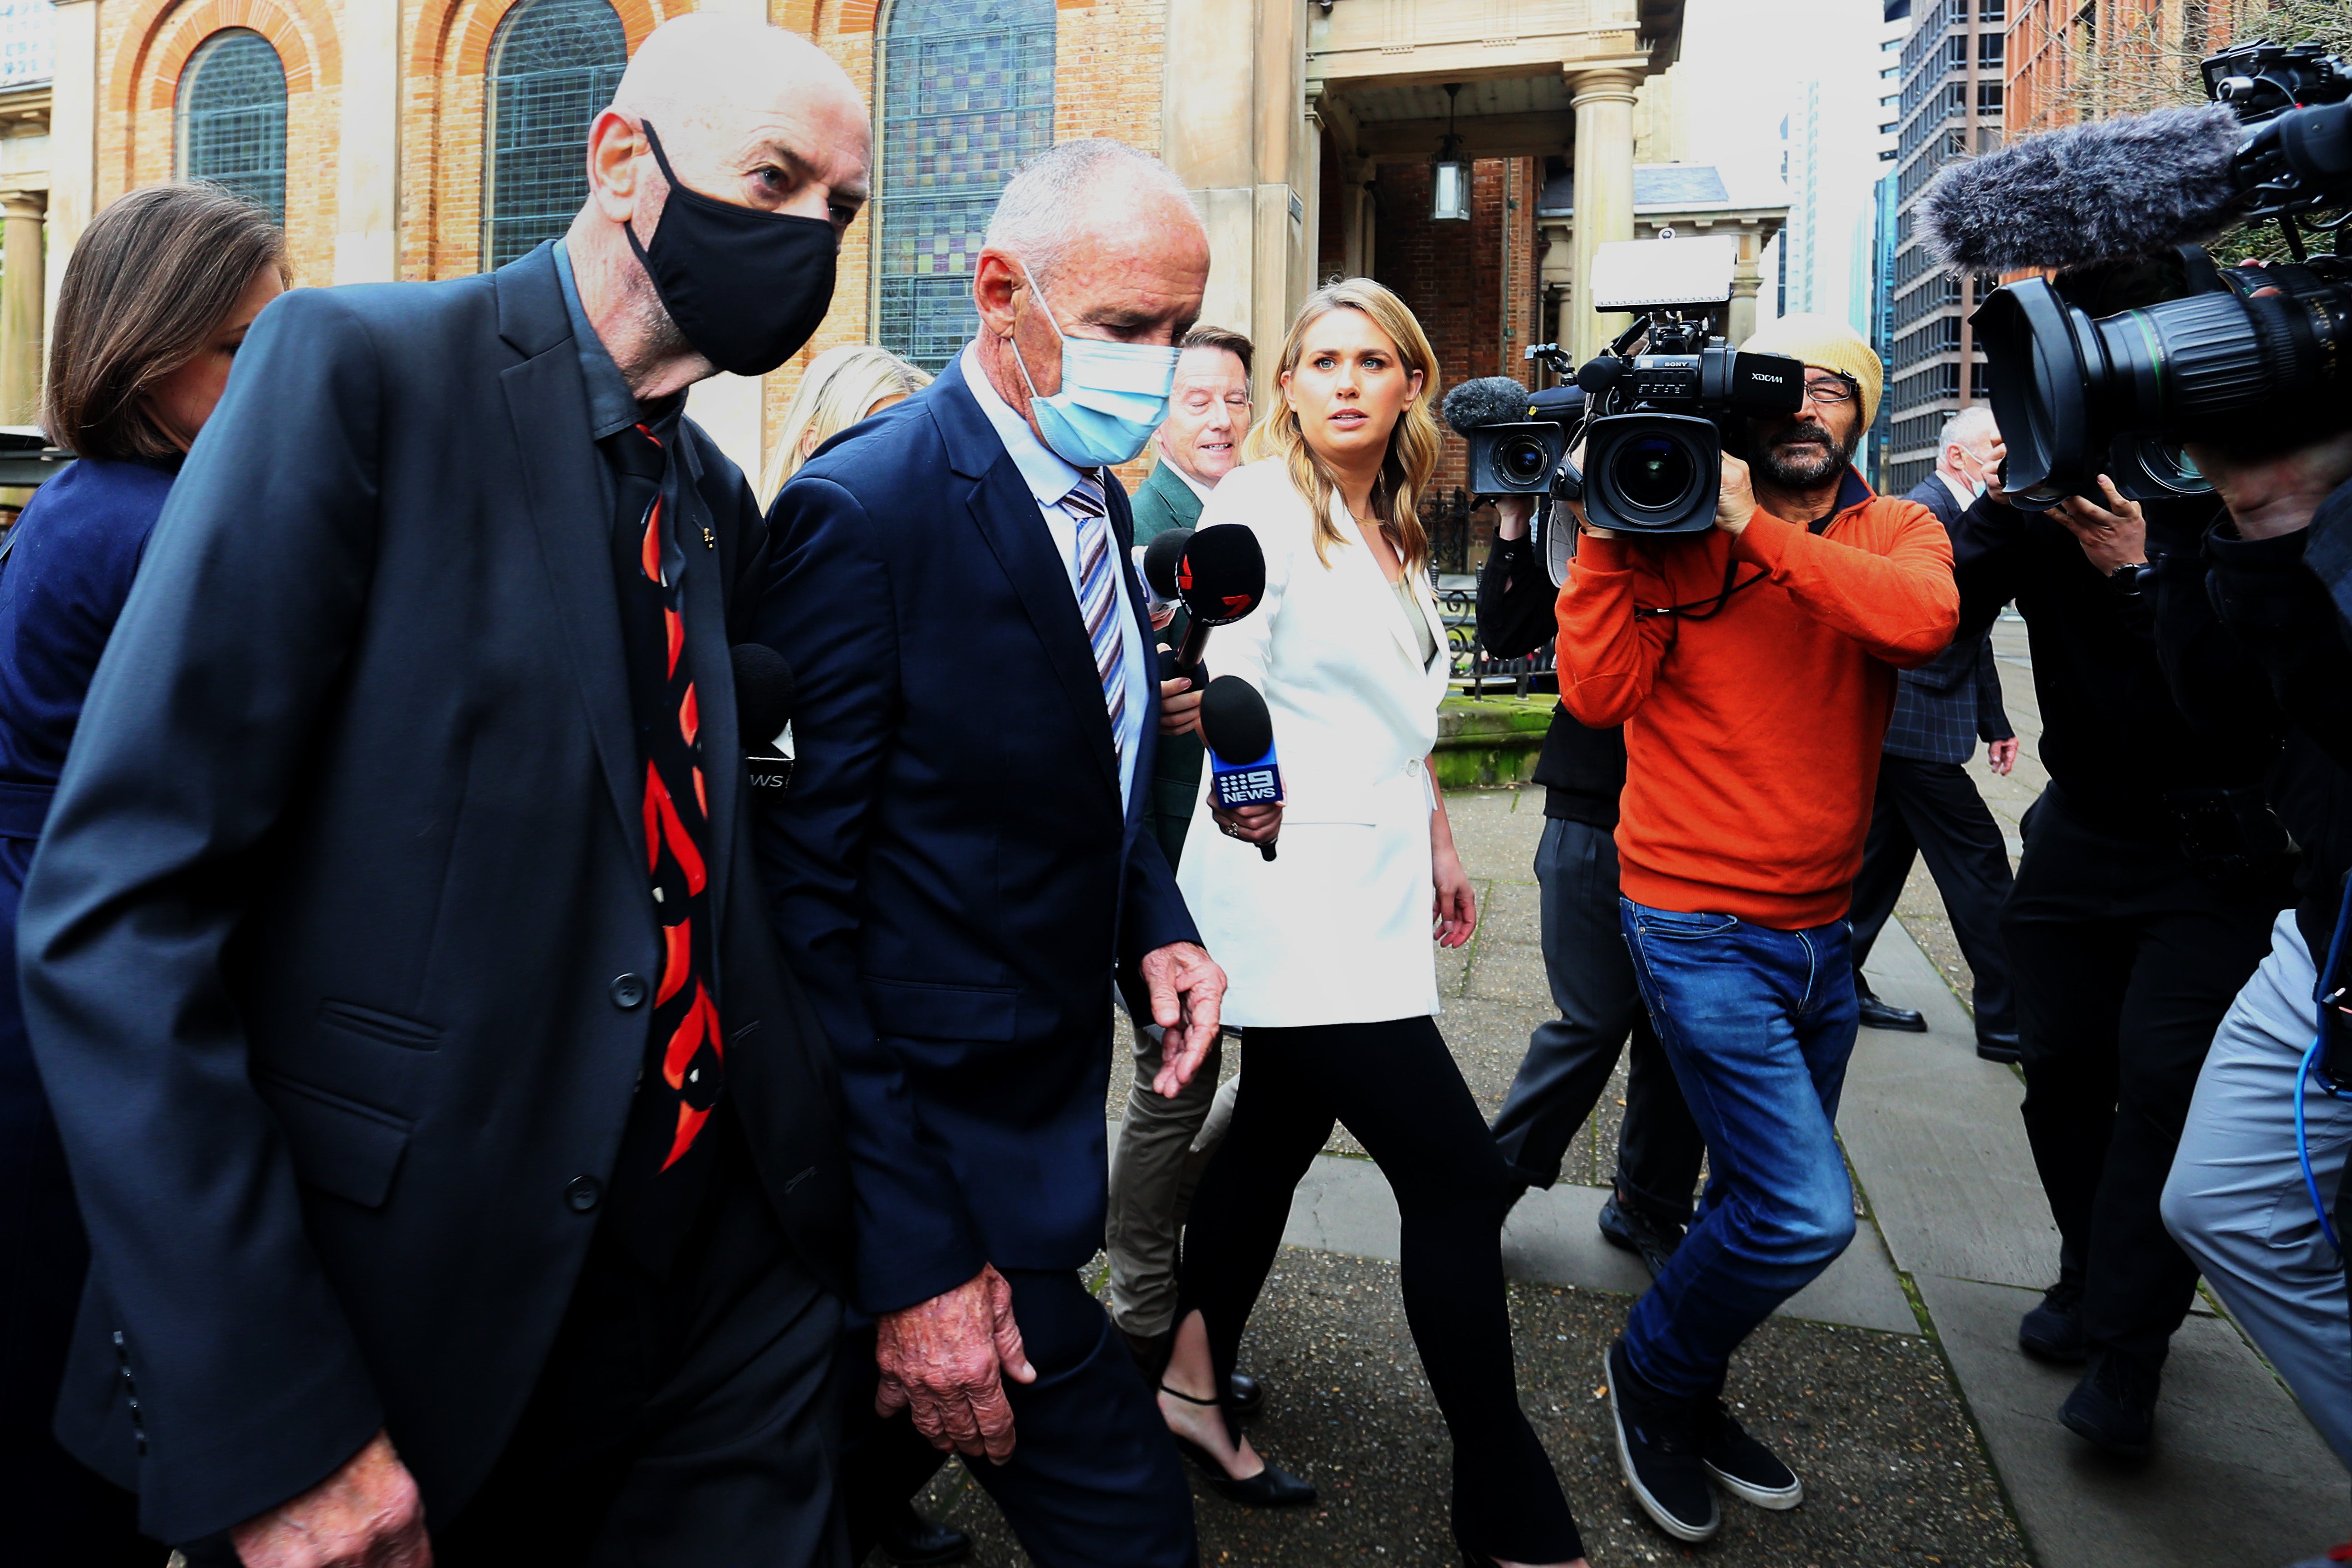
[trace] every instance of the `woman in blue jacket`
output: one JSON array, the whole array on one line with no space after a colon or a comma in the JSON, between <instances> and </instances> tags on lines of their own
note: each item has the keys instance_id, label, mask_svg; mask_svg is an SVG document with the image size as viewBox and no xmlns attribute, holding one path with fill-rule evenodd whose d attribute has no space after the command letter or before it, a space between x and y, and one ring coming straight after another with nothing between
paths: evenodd
<instances>
[{"instance_id":1,"label":"woman in blue jacket","mask_svg":"<svg viewBox=\"0 0 2352 1568\"><path fill-rule=\"evenodd\" d=\"M44 423L51 439L79 457L35 494L0 552L0 932L6 962L0 963L0 1516L10 1537L9 1561L37 1567L161 1563L164 1552L135 1533L133 1500L81 1468L55 1443L49 1429L89 1254L61 1150L28 1047L13 957L19 897L89 688L181 462L222 395L234 357L254 319L289 283L282 235L263 211L214 184L175 182L130 192L100 213L77 243L62 280L47 382Z\"/></svg>"}]
</instances>

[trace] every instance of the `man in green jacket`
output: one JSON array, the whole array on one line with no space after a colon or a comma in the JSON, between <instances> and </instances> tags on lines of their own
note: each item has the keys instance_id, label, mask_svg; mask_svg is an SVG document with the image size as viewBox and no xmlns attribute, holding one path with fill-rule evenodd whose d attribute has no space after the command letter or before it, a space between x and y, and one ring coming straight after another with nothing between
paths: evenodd
<instances>
[{"instance_id":1,"label":"man in green jacket","mask_svg":"<svg viewBox=\"0 0 2352 1568\"><path fill-rule=\"evenodd\" d=\"M1111 1163L1107 1242L1111 1263L1111 1315L1153 1377L1165 1361L1175 1305L1175 1253L1180 1217L1220 1130L1209 1128L1219 1078L1217 1050L1175 1100L1163 1099L1150 1088L1160 1066L1159 1033L1146 1013L1130 1010L1137 1022L1137 1069ZM1131 500L1138 549L1164 531L1197 526L1210 491L1238 462L1250 422L1251 342L1240 333L1202 325L1183 338L1168 416L1157 437L1158 465ZM1195 723L1199 699L1181 680L1162 683L1161 734L1144 816L1172 866L1178 862L1200 790L1204 749ZM1180 605L1159 635L1171 647L1181 644L1186 619Z\"/></svg>"}]
</instances>

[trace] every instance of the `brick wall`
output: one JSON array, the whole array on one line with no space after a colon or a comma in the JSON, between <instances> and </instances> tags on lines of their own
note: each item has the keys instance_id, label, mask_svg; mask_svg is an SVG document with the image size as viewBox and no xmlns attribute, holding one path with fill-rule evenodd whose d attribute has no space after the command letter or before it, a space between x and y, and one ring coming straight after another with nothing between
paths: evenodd
<instances>
[{"instance_id":1,"label":"brick wall","mask_svg":"<svg viewBox=\"0 0 2352 1568\"><path fill-rule=\"evenodd\" d=\"M99 202L173 174L173 89L191 52L222 26L250 26L272 39L289 75L287 227L289 252L299 283L322 285L332 281L341 89L338 34L346 0L100 0ZM514 0L402 0L399 276L417 280L467 275L480 268L486 77L489 43ZM1159 147L1164 0L1056 0L1055 139L1104 135L1153 151ZM777 423L808 361L835 344L865 341L869 333L873 222L862 217L848 235L838 263L834 306L815 340L764 386L766 423ZM887 21L887 0L769 0L771 19L816 39L872 103L877 27ZM694 0L615 0L632 48L662 19L694 8ZM1137 481L1148 471L1148 458L1128 476Z\"/></svg>"},{"instance_id":2,"label":"brick wall","mask_svg":"<svg viewBox=\"0 0 2352 1568\"><path fill-rule=\"evenodd\" d=\"M1466 379L1500 374L1528 380L1520 356L1541 311L1533 207L1540 161L1487 159L1474 163L1470 223L1432 223L1429 168L1422 163L1382 164L1379 172L1373 273L1413 310L1436 354L1442 376L1439 393ZM1448 492L1466 480L1466 447L1448 434L1435 487ZM1491 518L1475 518L1474 541L1491 535ZM1484 545L1474 544L1474 560Z\"/></svg>"}]
</instances>

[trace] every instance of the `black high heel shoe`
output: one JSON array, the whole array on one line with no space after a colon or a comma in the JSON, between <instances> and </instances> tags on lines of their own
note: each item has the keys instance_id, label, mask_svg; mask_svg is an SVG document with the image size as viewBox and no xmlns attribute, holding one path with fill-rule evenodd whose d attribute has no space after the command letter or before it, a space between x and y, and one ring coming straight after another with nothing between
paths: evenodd
<instances>
[{"instance_id":1,"label":"black high heel shoe","mask_svg":"<svg viewBox=\"0 0 2352 1568\"><path fill-rule=\"evenodd\" d=\"M1263 1508L1306 1506L1318 1500L1314 1486L1268 1463L1259 1474L1244 1479L1234 1479L1215 1457L1199 1445L1171 1431L1171 1435L1180 1450L1200 1469L1222 1496L1243 1506ZM1163 1382L1159 1384L1160 1391L1192 1405L1221 1408L1219 1400L1197 1398L1170 1387Z\"/></svg>"}]
</instances>

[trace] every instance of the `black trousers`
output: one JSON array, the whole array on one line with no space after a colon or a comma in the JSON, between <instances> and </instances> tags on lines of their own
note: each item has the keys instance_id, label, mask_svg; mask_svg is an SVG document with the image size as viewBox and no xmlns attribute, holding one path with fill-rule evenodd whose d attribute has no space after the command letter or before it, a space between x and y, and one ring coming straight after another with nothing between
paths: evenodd
<instances>
[{"instance_id":1,"label":"black trousers","mask_svg":"<svg viewBox=\"0 0 2352 1568\"><path fill-rule=\"evenodd\" d=\"M730 1115L717 1121L719 1163L692 1233L665 1276L646 1272L607 1223L600 1227L549 1361L508 1447L478 1494L451 1520L432 1521L436 1568L847 1568L846 1536L837 1498L839 1303L792 1253Z\"/></svg>"},{"instance_id":2,"label":"black trousers","mask_svg":"<svg viewBox=\"0 0 2352 1568\"><path fill-rule=\"evenodd\" d=\"M1924 855L1973 976L1975 1018L1979 1034L2013 1035L2017 1028L2009 958L2001 934L2000 913L2013 881L2002 834L1963 765L1885 754L1882 761L1862 868L1854 883L1852 911L1853 963L1858 989L1869 993L1861 971L1872 946L1894 911L1916 855Z\"/></svg>"},{"instance_id":3,"label":"black trousers","mask_svg":"<svg viewBox=\"0 0 2352 1568\"><path fill-rule=\"evenodd\" d=\"M1520 1562L1552 1563L1582 1555L1577 1527L1549 1460L1519 1406L1499 1245L1502 1218L1521 1187L1496 1147L1432 1018L1419 1017L1375 1023L1245 1030L1246 1064L1230 1130L1194 1197L1183 1250L1177 1320L1202 1311L1220 1389L1227 1386L1245 1324L1279 1247L1294 1191L1339 1120L1366 1146L1391 1184L1402 1215L1402 1288L1406 1312L1425 1373L1454 1438L1453 1520L1456 1539L1469 1550Z\"/></svg>"},{"instance_id":4,"label":"black trousers","mask_svg":"<svg viewBox=\"0 0 2352 1568\"><path fill-rule=\"evenodd\" d=\"M2029 815L2025 853L2001 924L2015 973L2026 1096L2021 1111L2037 1167L2061 1237L2061 1279L2083 1288L2082 1322L2093 1349L2126 1355L2153 1372L2192 1301L2198 1269L2165 1231L2158 1208L2200 1068L2222 1016L2268 950L2271 922L2294 896L2284 868L2217 882L2199 876L2173 844L2107 833L2053 785Z\"/></svg>"},{"instance_id":5,"label":"black trousers","mask_svg":"<svg viewBox=\"0 0 2352 1568\"><path fill-rule=\"evenodd\" d=\"M1526 1183L1549 1189L1558 1181L1565 1152L1591 1115L1631 1037L1626 1109L1619 1138L1615 1185L1624 1198L1667 1225L1686 1225L1706 1147L1643 1005L1619 921L1617 852L1610 831L1567 818L1548 818L1534 863L1540 888L1541 947L1558 1017L1538 1026L1492 1131L1500 1151Z\"/></svg>"},{"instance_id":6,"label":"black trousers","mask_svg":"<svg viewBox=\"0 0 2352 1568\"><path fill-rule=\"evenodd\" d=\"M1014 1316L1037 1381L1004 1384L1014 1419L1015 1451L1002 1467L984 1458L967 1460L967 1468L996 1501L1030 1560L1040 1568L1197 1568L1191 1490L1154 1398L1105 1311L1074 1271L1006 1270ZM843 1479L853 1563L863 1563L881 1524L945 1462L903 1410L886 1421L875 1415L875 1333L868 1328L843 1338L841 1375L848 1432Z\"/></svg>"}]
</instances>

